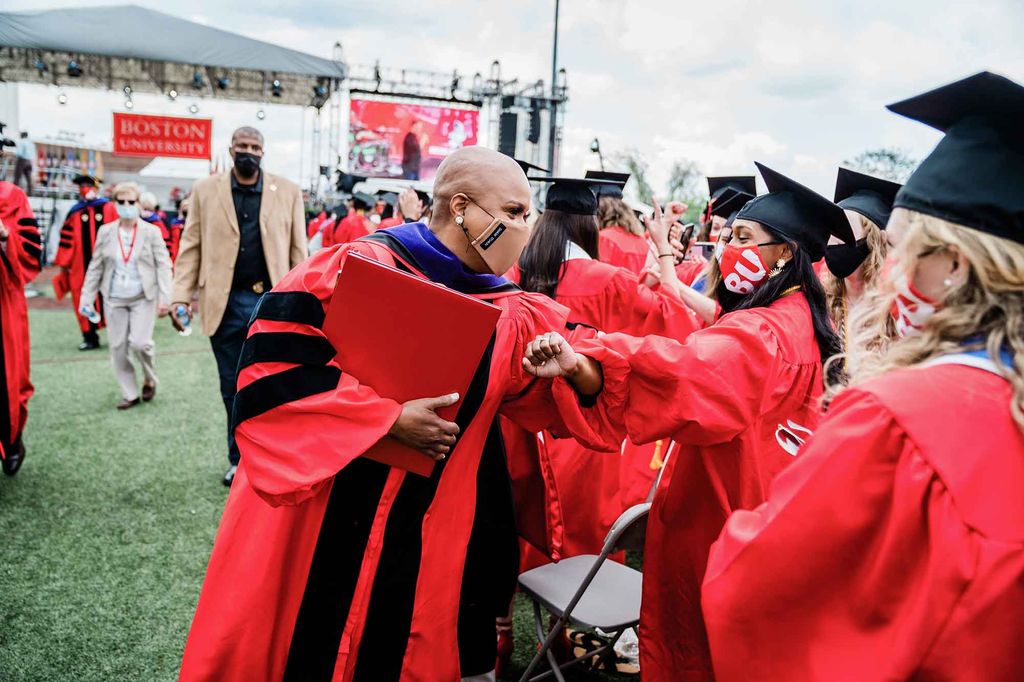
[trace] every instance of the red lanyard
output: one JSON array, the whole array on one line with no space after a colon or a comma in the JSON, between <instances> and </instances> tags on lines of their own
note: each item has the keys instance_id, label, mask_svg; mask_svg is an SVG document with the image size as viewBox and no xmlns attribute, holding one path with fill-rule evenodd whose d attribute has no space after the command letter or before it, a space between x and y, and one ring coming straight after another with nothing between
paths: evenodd
<instances>
[{"instance_id":1,"label":"red lanyard","mask_svg":"<svg viewBox=\"0 0 1024 682\"><path fill-rule=\"evenodd\" d=\"M132 229L132 236L128 252L126 255L124 248L123 241L120 234L118 236L118 243L124 265L127 265L132 255L137 234L137 224Z\"/></svg>"}]
</instances>

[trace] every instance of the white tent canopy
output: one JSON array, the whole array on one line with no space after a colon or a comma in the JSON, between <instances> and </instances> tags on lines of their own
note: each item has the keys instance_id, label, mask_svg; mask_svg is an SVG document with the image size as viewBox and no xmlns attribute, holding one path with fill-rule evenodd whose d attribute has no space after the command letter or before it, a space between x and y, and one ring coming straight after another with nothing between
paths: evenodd
<instances>
[{"instance_id":1,"label":"white tent canopy","mask_svg":"<svg viewBox=\"0 0 1024 682\"><path fill-rule=\"evenodd\" d=\"M199 95L241 99L310 105L314 87L331 88L346 76L344 64L133 5L22 12L0 12L0 76L3 80L118 89L128 85L132 90L166 92L173 90ZM73 60L80 71L67 68Z\"/></svg>"}]
</instances>

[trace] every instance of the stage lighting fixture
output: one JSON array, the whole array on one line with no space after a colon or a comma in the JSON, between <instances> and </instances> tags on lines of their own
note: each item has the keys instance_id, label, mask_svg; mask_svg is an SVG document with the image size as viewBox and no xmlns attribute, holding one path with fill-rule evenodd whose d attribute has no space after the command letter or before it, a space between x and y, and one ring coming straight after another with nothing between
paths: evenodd
<instances>
[{"instance_id":1,"label":"stage lighting fixture","mask_svg":"<svg viewBox=\"0 0 1024 682\"><path fill-rule=\"evenodd\" d=\"M194 115L198 113L199 111L199 107L197 104L193 103L188 108L189 112Z\"/></svg>"},{"instance_id":2,"label":"stage lighting fixture","mask_svg":"<svg viewBox=\"0 0 1024 682\"><path fill-rule=\"evenodd\" d=\"M66 105L68 100L67 95L63 92L59 92L57 98L57 100L60 105Z\"/></svg>"},{"instance_id":3,"label":"stage lighting fixture","mask_svg":"<svg viewBox=\"0 0 1024 682\"><path fill-rule=\"evenodd\" d=\"M34 67L38 72L41 75L48 71L48 67L45 62L41 59L37 58L34 63Z\"/></svg>"},{"instance_id":4,"label":"stage lighting fixture","mask_svg":"<svg viewBox=\"0 0 1024 682\"><path fill-rule=\"evenodd\" d=\"M82 76L83 72L80 66L77 61L72 59L69 62L67 66L67 75L73 78L77 78Z\"/></svg>"},{"instance_id":5,"label":"stage lighting fixture","mask_svg":"<svg viewBox=\"0 0 1024 682\"><path fill-rule=\"evenodd\" d=\"M313 87L313 92L315 96L319 97L323 97L327 95L328 91L327 87L323 85L317 85Z\"/></svg>"},{"instance_id":6,"label":"stage lighting fixture","mask_svg":"<svg viewBox=\"0 0 1024 682\"><path fill-rule=\"evenodd\" d=\"M259 109L256 113L257 120L261 120L261 121L265 119L266 115L265 111L263 109Z\"/></svg>"},{"instance_id":7,"label":"stage lighting fixture","mask_svg":"<svg viewBox=\"0 0 1024 682\"><path fill-rule=\"evenodd\" d=\"M193 89L199 90L203 89L205 84L201 72L197 71L193 74L192 85Z\"/></svg>"},{"instance_id":8,"label":"stage lighting fixture","mask_svg":"<svg viewBox=\"0 0 1024 682\"><path fill-rule=\"evenodd\" d=\"M226 77L222 77L217 79L217 88L220 90L226 90L230 85L230 79Z\"/></svg>"},{"instance_id":9,"label":"stage lighting fixture","mask_svg":"<svg viewBox=\"0 0 1024 682\"><path fill-rule=\"evenodd\" d=\"M177 99L178 95L179 94L177 90L172 88L168 91L167 95L168 97L171 101L175 101Z\"/></svg>"},{"instance_id":10,"label":"stage lighting fixture","mask_svg":"<svg viewBox=\"0 0 1024 682\"><path fill-rule=\"evenodd\" d=\"M123 92L126 97L127 98L131 98L132 93L133 91L130 85L125 85L123 88Z\"/></svg>"},{"instance_id":11,"label":"stage lighting fixture","mask_svg":"<svg viewBox=\"0 0 1024 682\"><path fill-rule=\"evenodd\" d=\"M125 100L124 105L126 109L131 110L132 110L134 106L133 99L129 98Z\"/></svg>"},{"instance_id":12,"label":"stage lighting fixture","mask_svg":"<svg viewBox=\"0 0 1024 682\"><path fill-rule=\"evenodd\" d=\"M279 79L273 79L271 86L271 92L272 96L279 98L282 96L282 85Z\"/></svg>"}]
</instances>

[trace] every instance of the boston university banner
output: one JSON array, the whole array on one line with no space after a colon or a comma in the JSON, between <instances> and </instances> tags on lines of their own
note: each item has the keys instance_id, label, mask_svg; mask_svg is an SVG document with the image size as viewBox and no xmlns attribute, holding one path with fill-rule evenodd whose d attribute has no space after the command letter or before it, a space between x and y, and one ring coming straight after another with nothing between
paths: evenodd
<instances>
[{"instance_id":1,"label":"boston university banner","mask_svg":"<svg viewBox=\"0 0 1024 682\"><path fill-rule=\"evenodd\" d=\"M113 154L125 156L167 157L201 159L211 159L212 119L204 119L121 113L114 112L113 117Z\"/></svg>"}]
</instances>

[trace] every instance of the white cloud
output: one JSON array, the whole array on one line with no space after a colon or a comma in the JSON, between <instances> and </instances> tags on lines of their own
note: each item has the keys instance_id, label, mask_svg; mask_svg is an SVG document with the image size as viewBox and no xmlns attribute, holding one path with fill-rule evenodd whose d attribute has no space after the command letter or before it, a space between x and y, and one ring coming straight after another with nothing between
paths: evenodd
<instances>
[{"instance_id":1,"label":"white cloud","mask_svg":"<svg viewBox=\"0 0 1024 682\"><path fill-rule=\"evenodd\" d=\"M697 3L644 0L576 0L562 4L559 62L567 69L571 99L566 116L562 172L574 173L597 164L587 148L595 135L608 153L633 147L647 155L655 184L665 181L672 162L682 157L695 160L709 173L753 172L752 160L761 160L829 195L837 163L873 146L900 146L920 159L937 141L935 132L884 111L885 104L986 68L1024 82L1024 3L1019 0L975 0L970 3L937 3L932 0L779 0L770 4L744 0ZM464 0L378 1L372 4L330 0L178 0L169 11L154 0L141 0L142 4L321 56L330 56L333 43L340 39L347 59L355 63L474 74L500 58L504 76L516 76L523 83L550 79L552 4L549 0L475 3ZM76 128L93 135L109 135L109 110L120 105L116 96L68 91L73 100L64 110L54 107L51 93L22 90L22 120L33 120L34 133ZM261 126L268 132L269 151L287 173L298 172L301 120L295 109L274 108ZM202 102L202 115L214 115L218 133L252 119L256 105ZM38 0L9 0L5 9L37 9L54 5ZM150 103L155 113L185 110L157 97ZM110 0L84 0L84 4L107 4Z\"/></svg>"}]
</instances>

